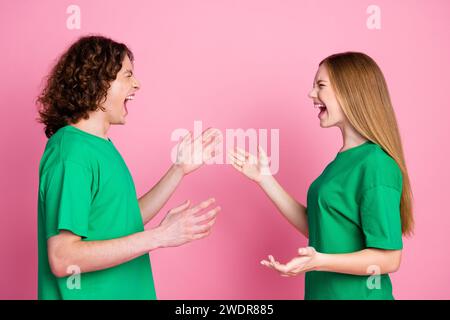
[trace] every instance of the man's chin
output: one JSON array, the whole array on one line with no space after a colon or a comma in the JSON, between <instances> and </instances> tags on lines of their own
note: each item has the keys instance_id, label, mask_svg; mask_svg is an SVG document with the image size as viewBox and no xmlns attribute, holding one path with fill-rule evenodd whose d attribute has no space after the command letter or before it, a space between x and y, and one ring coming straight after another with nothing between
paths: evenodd
<instances>
[{"instance_id":1,"label":"man's chin","mask_svg":"<svg viewBox=\"0 0 450 320\"><path fill-rule=\"evenodd\" d=\"M124 125L126 124L126 120L124 116L123 118L118 120L113 120L115 121L109 123L112 125Z\"/></svg>"}]
</instances>

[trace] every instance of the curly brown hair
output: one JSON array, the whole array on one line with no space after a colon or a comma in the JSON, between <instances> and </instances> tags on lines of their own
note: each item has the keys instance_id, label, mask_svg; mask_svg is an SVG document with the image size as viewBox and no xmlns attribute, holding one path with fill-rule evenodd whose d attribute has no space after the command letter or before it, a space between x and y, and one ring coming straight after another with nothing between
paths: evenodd
<instances>
[{"instance_id":1,"label":"curly brown hair","mask_svg":"<svg viewBox=\"0 0 450 320\"><path fill-rule=\"evenodd\" d=\"M49 138L60 128L71 123L75 123L81 119L89 119L89 113L100 108L101 103L105 101L110 84L115 79L122 66L123 60L127 54L131 62L134 60L133 53L125 44L116 42L103 36L86 36L76 40L60 58L47 77L46 85L38 97L36 102L39 106L39 117L37 121L45 125L45 134Z\"/></svg>"}]
</instances>

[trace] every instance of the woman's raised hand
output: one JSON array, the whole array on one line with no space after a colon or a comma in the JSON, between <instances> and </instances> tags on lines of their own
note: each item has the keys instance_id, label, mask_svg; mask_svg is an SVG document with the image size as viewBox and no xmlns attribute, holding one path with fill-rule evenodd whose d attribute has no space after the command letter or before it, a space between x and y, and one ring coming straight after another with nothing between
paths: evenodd
<instances>
[{"instance_id":1,"label":"woman's raised hand","mask_svg":"<svg viewBox=\"0 0 450 320\"><path fill-rule=\"evenodd\" d=\"M258 155L256 156L245 151L237 147L236 150L228 150L228 157L230 162L234 168L243 174L250 179L260 184L263 178L271 175L270 169L269 162L267 155L262 148L258 145Z\"/></svg>"}]
</instances>

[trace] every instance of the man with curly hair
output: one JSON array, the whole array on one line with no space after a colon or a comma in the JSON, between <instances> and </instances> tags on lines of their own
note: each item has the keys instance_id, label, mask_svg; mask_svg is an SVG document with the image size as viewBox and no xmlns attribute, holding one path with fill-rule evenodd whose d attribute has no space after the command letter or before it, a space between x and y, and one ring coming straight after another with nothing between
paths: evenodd
<instances>
[{"instance_id":1,"label":"man with curly hair","mask_svg":"<svg viewBox=\"0 0 450 320\"><path fill-rule=\"evenodd\" d=\"M215 129L207 129L196 141L189 133L179 145L178 159L155 186L138 200L132 177L122 157L107 134L111 125L124 124L128 112L127 102L133 99L140 85L133 72L133 54L126 45L101 36L87 36L79 39L61 56L48 77L46 85L37 100L39 106L39 121L45 125L45 134L49 138L39 166L38 233L39 266L38 275L38 299L156 299L149 252L159 248L178 246L205 237L210 233L220 207L214 205L214 197L194 206L188 201L169 211L158 227L145 230L144 225L152 219L169 199L184 176L200 167L203 162L195 163L190 160L199 156L204 161L211 158L215 146L220 136ZM198 142L203 148L191 148Z\"/></svg>"}]
</instances>

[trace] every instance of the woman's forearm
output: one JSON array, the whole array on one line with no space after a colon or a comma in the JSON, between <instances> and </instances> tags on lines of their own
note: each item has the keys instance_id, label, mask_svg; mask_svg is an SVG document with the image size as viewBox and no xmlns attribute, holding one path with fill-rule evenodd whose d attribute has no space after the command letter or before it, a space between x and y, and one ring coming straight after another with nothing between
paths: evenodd
<instances>
[{"instance_id":1,"label":"woman's forearm","mask_svg":"<svg viewBox=\"0 0 450 320\"><path fill-rule=\"evenodd\" d=\"M272 201L287 220L306 237L308 237L308 224L307 220L306 209L303 205L298 202L284 190L272 175L266 176L258 183L267 195Z\"/></svg>"},{"instance_id":2,"label":"woman's forearm","mask_svg":"<svg viewBox=\"0 0 450 320\"><path fill-rule=\"evenodd\" d=\"M393 273L399 268L401 260L401 250L385 250L369 248L357 252L342 254L330 254L318 253L316 271L323 271L359 275L382 274Z\"/></svg>"}]
</instances>

